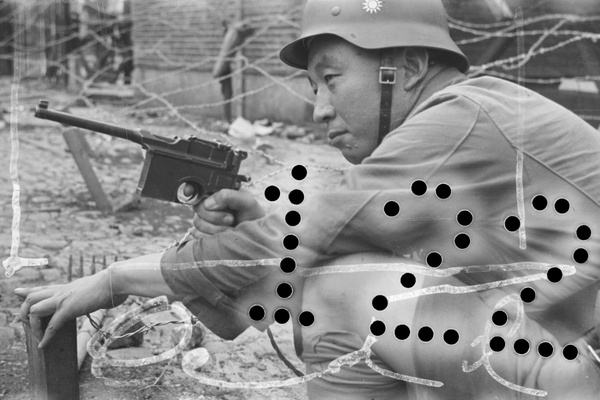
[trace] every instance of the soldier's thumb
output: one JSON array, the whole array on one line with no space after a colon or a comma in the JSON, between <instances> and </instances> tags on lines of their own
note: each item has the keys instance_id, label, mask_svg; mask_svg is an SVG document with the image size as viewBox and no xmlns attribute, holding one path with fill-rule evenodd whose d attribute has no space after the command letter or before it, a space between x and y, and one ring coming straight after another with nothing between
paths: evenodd
<instances>
[{"instance_id":1,"label":"soldier's thumb","mask_svg":"<svg viewBox=\"0 0 600 400\"><path fill-rule=\"evenodd\" d=\"M233 190L229 189L222 189L212 195L206 199L204 203L204 207L209 211L216 211L223 210L231 208L234 209L234 207L231 207L231 203L235 201L231 200L234 196L232 194Z\"/></svg>"}]
</instances>

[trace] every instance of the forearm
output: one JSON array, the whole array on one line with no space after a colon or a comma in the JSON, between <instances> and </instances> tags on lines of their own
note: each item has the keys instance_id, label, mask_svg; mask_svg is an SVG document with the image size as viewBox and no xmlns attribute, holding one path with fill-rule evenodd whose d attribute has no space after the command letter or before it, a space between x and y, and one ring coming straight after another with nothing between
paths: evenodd
<instances>
[{"instance_id":1,"label":"forearm","mask_svg":"<svg viewBox=\"0 0 600 400\"><path fill-rule=\"evenodd\" d=\"M164 253L161 252L114 263L109 267L110 283L112 292L116 295L134 295L148 297L155 297L165 295L170 298L175 298L176 294L172 290L165 281L161 272L161 259Z\"/></svg>"}]
</instances>

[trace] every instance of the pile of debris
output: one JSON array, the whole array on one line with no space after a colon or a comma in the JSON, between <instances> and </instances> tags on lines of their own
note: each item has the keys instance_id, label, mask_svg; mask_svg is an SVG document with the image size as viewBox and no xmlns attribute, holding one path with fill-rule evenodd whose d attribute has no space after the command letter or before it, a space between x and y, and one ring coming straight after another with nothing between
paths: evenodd
<instances>
[{"instance_id":1,"label":"pile of debris","mask_svg":"<svg viewBox=\"0 0 600 400\"><path fill-rule=\"evenodd\" d=\"M212 129L223 132L233 137L244 140L267 136L275 136L294 140L298 140L305 143L311 143L318 139L317 134L310 129L296 125L286 124L282 122L274 122L268 119L263 119L252 122L242 117L237 117L231 124L221 121L217 122L217 126L211 126Z\"/></svg>"}]
</instances>

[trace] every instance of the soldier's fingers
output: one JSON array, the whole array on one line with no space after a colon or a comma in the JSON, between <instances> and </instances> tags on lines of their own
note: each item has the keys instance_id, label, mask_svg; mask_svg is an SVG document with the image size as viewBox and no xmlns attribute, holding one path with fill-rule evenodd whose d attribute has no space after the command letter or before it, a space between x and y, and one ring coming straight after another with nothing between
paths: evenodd
<instances>
[{"instance_id":1,"label":"soldier's fingers","mask_svg":"<svg viewBox=\"0 0 600 400\"><path fill-rule=\"evenodd\" d=\"M30 315L35 315L39 317L45 317L51 315L55 313L57 308L56 301L54 297L47 297L46 299L40 300L34 305L30 309Z\"/></svg>"},{"instance_id":2,"label":"soldier's fingers","mask_svg":"<svg viewBox=\"0 0 600 400\"><path fill-rule=\"evenodd\" d=\"M42 318L36 315L30 315L29 318L29 325L30 325L33 336L37 339L38 343L40 342L43 336L42 322Z\"/></svg>"},{"instance_id":3,"label":"soldier's fingers","mask_svg":"<svg viewBox=\"0 0 600 400\"><path fill-rule=\"evenodd\" d=\"M36 338L41 342L44 331L43 333L42 320L43 318L53 314L56 309L56 302L54 298L46 298L43 300L41 300L30 308L29 319L30 324L33 333Z\"/></svg>"},{"instance_id":4,"label":"soldier's fingers","mask_svg":"<svg viewBox=\"0 0 600 400\"><path fill-rule=\"evenodd\" d=\"M202 207L201 207L197 213L197 217L215 225L220 225L231 226L234 221L234 216L230 212L222 211L209 211Z\"/></svg>"},{"instance_id":5,"label":"soldier's fingers","mask_svg":"<svg viewBox=\"0 0 600 400\"><path fill-rule=\"evenodd\" d=\"M194 227L199 231L203 233L212 234L218 233L230 228L230 225L216 224L196 216L193 221Z\"/></svg>"},{"instance_id":6,"label":"soldier's fingers","mask_svg":"<svg viewBox=\"0 0 600 400\"><path fill-rule=\"evenodd\" d=\"M230 209L235 210L242 210L248 207L249 204L255 202L253 197L248 191L240 191L229 189L222 189L206 199L203 203L205 208L210 211L214 211Z\"/></svg>"},{"instance_id":7,"label":"soldier's fingers","mask_svg":"<svg viewBox=\"0 0 600 400\"><path fill-rule=\"evenodd\" d=\"M203 220L198 219L200 220L196 221L195 221L194 225L196 229L200 232L205 234L212 235L222 232L228 229L230 229L230 227L215 225Z\"/></svg>"},{"instance_id":8,"label":"soldier's fingers","mask_svg":"<svg viewBox=\"0 0 600 400\"><path fill-rule=\"evenodd\" d=\"M29 293L21 305L19 316L19 320L26 323L30 322L29 316L31 312L31 308L41 301L53 296L51 292L45 291L36 291L38 292Z\"/></svg>"},{"instance_id":9,"label":"soldier's fingers","mask_svg":"<svg viewBox=\"0 0 600 400\"><path fill-rule=\"evenodd\" d=\"M20 297L24 297L28 296L30 293L38 292L49 288L49 286L37 286L39 287L23 288L18 288L14 289L14 293Z\"/></svg>"},{"instance_id":10,"label":"soldier's fingers","mask_svg":"<svg viewBox=\"0 0 600 400\"><path fill-rule=\"evenodd\" d=\"M228 208L226 191L227 193L228 189L223 189L206 198L204 201L200 203L200 206L210 211L216 211L223 210Z\"/></svg>"},{"instance_id":11,"label":"soldier's fingers","mask_svg":"<svg viewBox=\"0 0 600 400\"><path fill-rule=\"evenodd\" d=\"M67 319L63 311L59 310L54 314L50 320L46 329L43 333L43 337L39 344L39 349L45 348L55 335L58 330L63 326Z\"/></svg>"}]
</instances>

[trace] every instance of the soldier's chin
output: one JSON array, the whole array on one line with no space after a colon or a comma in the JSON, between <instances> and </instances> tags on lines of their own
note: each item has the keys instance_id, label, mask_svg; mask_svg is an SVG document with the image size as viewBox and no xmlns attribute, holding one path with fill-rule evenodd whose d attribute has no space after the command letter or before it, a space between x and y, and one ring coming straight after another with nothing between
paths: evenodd
<instances>
[{"instance_id":1,"label":"soldier's chin","mask_svg":"<svg viewBox=\"0 0 600 400\"><path fill-rule=\"evenodd\" d=\"M356 165L361 163L361 162L367 157L362 155L355 149L348 148L344 149L339 149L341 152L344 158L349 162Z\"/></svg>"}]
</instances>

